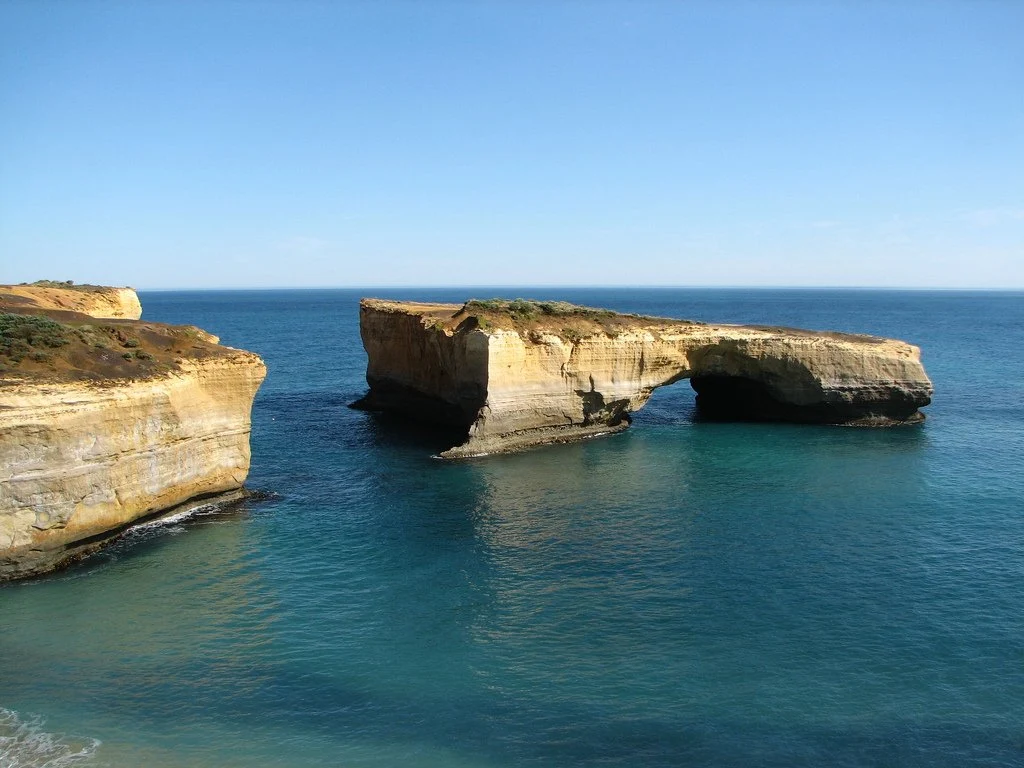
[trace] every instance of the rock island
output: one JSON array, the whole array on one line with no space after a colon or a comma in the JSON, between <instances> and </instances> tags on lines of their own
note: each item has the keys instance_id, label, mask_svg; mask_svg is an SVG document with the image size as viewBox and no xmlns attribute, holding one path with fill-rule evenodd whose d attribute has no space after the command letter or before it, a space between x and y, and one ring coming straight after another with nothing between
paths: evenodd
<instances>
[{"instance_id":1,"label":"rock island","mask_svg":"<svg viewBox=\"0 0 1024 768\"><path fill-rule=\"evenodd\" d=\"M32 285L0 286L0 580L28 576L52 570L102 545L134 522L191 505L240 497L250 464L250 415L253 398L266 373L258 355L219 345L217 338L193 326L173 326L137 320L142 311L134 290L44 282Z\"/></svg>"},{"instance_id":2,"label":"rock island","mask_svg":"<svg viewBox=\"0 0 1024 768\"><path fill-rule=\"evenodd\" d=\"M368 356L368 393L353 407L399 413L405 417L465 429L465 441L440 454L450 459L506 451L547 443L573 440L624 429L657 388L689 378L701 417L872 426L910 425L925 418L918 409L930 403L933 387L921 364L919 348L900 341L869 336L776 327L711 324L624 314L559 302L472 300L463 305L362 299L359 330Z\"/></svg>"}]
</instances>

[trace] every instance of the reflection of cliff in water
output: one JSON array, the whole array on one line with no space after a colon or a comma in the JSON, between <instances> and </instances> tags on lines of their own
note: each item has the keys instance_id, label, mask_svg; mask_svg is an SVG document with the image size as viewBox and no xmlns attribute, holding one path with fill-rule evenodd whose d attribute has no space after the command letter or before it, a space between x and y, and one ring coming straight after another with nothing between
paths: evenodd
<instances>
[{"instance_id":1,"label":"reflection of cliff in water","mask_svg":"<svg viewBox=\"0 0 1024 768\"><path fill-rule=\"evenodd\" d=\"M624 687L628 677L644 675L644 667L676 643L675 630L658 634L657 622L673 610L666 600L677 601L691 590L683 564L701 557L695 535L694 491L699 465L690 451L667 452L627 434L606 440L539 450L472 465L483 490L473 514L475 534L490 567L488 584L491 603L476 615L471 628L473 642L488 650L488 663L504 669L492 682L496 694L511 697L525 689L556 690L564 705L585 707L612 693L611 687ZM643 696L658 695L656 690L640 688ZM665 475L676 479L672 485L662 482Z\"/></svg>"},{"instance_id":2,"label":"reflection of cliff in water","mask_svg":"<svg viewBox=\"0 0 1024 768\"><path fill-rule=\"evenodd\" d=\"M746 614L762 595L767 601L796 558L794 549L820 549L825 584L828 552L835 542L858 538L867 546L892 532L864 519L864 507L877 494L917 497L925 480L924 439L920 430L873 431L816 427L695 424L685 429L638 424L634 430L607 440L540 450L468 465L481 490L472 518L481 557L486 558L486 591L491 601L473 613L472 641L503 661L504 675L492 683L510 695L526 686L557 685L565 700L584 703L634 690L637 706L678 707L680 686L703 690L701 667L722 662L695 648L705 640L687 633L688 626L717 627L730 638L730 620L761 621ZM800 640L795 633L776 644L780 653L790 653ZM909 536L920 521L910 514L906 521L891 522ZM768 572L752 572L752 563L767 563ZM536 657L537 647L548 649L544 658Z\"/></svg>"}]
</instances>

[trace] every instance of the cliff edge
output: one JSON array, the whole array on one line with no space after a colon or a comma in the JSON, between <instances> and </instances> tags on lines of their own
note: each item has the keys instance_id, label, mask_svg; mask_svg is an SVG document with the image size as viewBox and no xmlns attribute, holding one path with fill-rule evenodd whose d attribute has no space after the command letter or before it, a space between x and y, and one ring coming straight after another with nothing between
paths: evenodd
<instances>
[{"instance_id":1,"label":"cliff edge","mask_svg":"<svg viewBox=\"0 0 1024 768\"><path fill-rule=\"evenodd\" d=\"M140 319L142 312L141 303L134 289L126 287L114 287L90 285L77 285L70 282L59 282L44 280L29 284L0 285L0 296L7 306L46 311L71 311L97 318L122 319Z\"/></svg>"},{"instance_id":2,"label":"cliff edge","mask_svg":"<svg viewBox=\"0 0 1024 768\"><path fill-rule=\"evenodd\" d=\"M100 319L68 310L46 310L0 288L0 580L34 575L52 570L98 547L136 521L185 505L239 495L249 470L250 407L265 374L265 367L258 355L218 345L216 338L197 328L119 319Z\"/></svg>"},{"instance_id":3,"label":"cliff edge","mask_svg":"<svg viewBox=\"0 0 1024 768\"><path fill-rule=\"evenodd\" d=\"M354 407L397 412L412 418L465 428L466 441L441 454L446 457L470 456L580 438L627 427L630 413L640 410L656 388L688 378L697 395L698 412L710 418L882 426L917 423L924 418L918 409L931 401L932 385L920 362L920 349L904 342L868 336L771 327L710 324L628 315L556 302L472 300L463 305L363 300L360 309L360 331L368 357L368 393Z\"/></svg>"}]
</instances>

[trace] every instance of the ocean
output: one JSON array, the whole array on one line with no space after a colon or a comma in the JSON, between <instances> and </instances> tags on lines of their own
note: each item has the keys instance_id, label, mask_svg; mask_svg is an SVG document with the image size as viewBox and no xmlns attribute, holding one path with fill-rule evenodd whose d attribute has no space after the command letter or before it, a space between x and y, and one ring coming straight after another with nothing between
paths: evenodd
<instances>
[{"instance_id":1,"label":"ocean","mask_svg":"<svg viewBox=\"0 0 1024 768\"><path fill-rule=\"evenodd\" d=\"M843 290L607 289L480 289L142 292L145 320L196 324L264 357L270 371L253 407L251 488L272 492L272 498L143 528L69 571L0 588L0 768L31 766L199 767L422 766L489 768L520 766L1024 766L1024 293ZM923 426L888 429L696 422L688 382L660 389L624 434L516 454L445 463L432 457L443 444L429 431L346 407L365 392L365 357L358 335L359 296L457 301L495 296L560 299L632 312L707 321L770 324L883 335L918 344L936 392Z\"/></svg>"}]
</instances>

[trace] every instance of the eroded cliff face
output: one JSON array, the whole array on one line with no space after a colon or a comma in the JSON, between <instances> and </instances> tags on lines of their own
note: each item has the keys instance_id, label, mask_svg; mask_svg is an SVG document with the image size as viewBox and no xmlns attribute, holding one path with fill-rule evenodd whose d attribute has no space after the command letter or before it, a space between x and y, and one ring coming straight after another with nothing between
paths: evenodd
<instances>
[{"instance_id":1,"label":"eroded cliff face","mask_svg":"<svg viewBox=\"0 0 1024 768\"><path fill-rule=\"evenodd\" d=\"M249 468L250 411L254 396L266 370L257 355L234 350L220 357L181 363L177 370L155 378L103 384L83 382L53 383L29 382L9 384L0 389L0 579L48 571L91 544L90 539L119 530L138 519L195 499L241 488Z\"/></svg>"},{"instance_id":2,"label":"eroded cliff face","mask_svg":"<svg viewBox=\"0 0 1024 768\"><path fill-rule=\"evenodd\" d=\"M443 325L452 315L449 305L376 303L372 308L365 301L361 308L360 333L369 359L366 377L370 387L368 395L353 405L370 410L389 410L431 423L470 425L477 417L486 393L489 347L488 337L481 333L454 332ZM436 307L441 307L441 317L436 317Z\"/></svg>"},{"instance_id":3,"label":"eroded cliff face","mask_svg":"<svg viewBox=\"0 0 1024 768\"><path fill-rule=\"evenodd\" d=\"M454 457L501 451L625 428L630 413L642 408L655 388L690 377L702 413L717 417L869 425L907 424L924 419L918 409L930 402L932 389L916 347L896 340L790 329L698 324L539 304L512 309L481 301L465 305L417 304L363 300L360 325L367 351L369 393L362 404L430 420L454 423L448 414L458 413L458 423L466 427L467 441L442 455Z\"/></svg>"},{"instance_id":4,"label":"eroded cliff face","mask_svg":"<svg viewBox=\"0 0 1024 768\"><path fill-rule=\"evenodd\" d=\"M68 310L50 311L12 301L0 291L0 581L47 572L98 546L140 519L193 503L240 495L249 467L250 414L254 396L267 371L258 355L218 345L216 338L197 328L127 320L100 320Z\"/></svg>"},{"instance_id":5,"label":"eroded cliff face","mask_svg":"<svg viewBox=\"0 0 1024 768\"><path fill-rule=\"evenodd\" d=\"M90 286L64 286L58 283L45 282L40 284L14 285L0 285L0 298L7 303L47 311L71 311L97 318L116 319L139 319L143 311L135 289L124 287Z\"/></svg>"}]
</instances>

